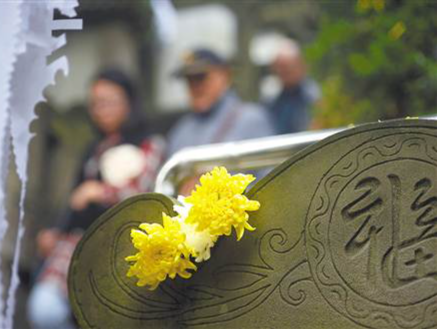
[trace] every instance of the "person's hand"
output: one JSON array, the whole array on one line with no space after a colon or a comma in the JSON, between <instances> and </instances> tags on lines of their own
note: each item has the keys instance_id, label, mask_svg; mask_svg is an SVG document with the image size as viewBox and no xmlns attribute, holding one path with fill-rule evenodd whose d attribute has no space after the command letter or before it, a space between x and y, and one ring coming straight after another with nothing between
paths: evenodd
<instances>
[{"instance_id":1,"label":"person's hand","mask_svg":"<svg viewBox=\"0 0 437 329\"><path fill-rule=\"evenodd\" d=\"M37 246L38 253L44 258L45 258L50 255L50 254L53 250L55 247L61 236L61 233L56 229L51 228L53 229L44 229L39 232L36 238Z\"/></svg>"},{"instance_id":2,"label":"person's hand","mask_svg":"<svg viewBox=\"0 0 437 329\"><path fill-rule=\"evenodd\" d=\"M86 181L77 187L73 192L70 198L70 207L75 210L82 210L86 208L89 204L94 203L103 203L105 199L105 188L104 184L98 181L92 180L88 180L90 181Z\"/></svg>"}]
</instances>

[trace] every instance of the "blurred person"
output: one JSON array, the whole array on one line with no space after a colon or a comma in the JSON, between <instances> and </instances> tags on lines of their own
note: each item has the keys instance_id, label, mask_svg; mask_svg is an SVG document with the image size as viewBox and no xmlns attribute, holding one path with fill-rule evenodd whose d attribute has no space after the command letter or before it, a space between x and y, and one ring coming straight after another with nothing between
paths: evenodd
<instances>
[{"instance_id":1,"label":"blurred person","mask_svg":"<svg viewBox=\"0 0 437 329\"><path fill-rule=\"evenodd\" d=\"M229 66L226 60L212 50L201 48L188 53L185 57L183 64L175 73L176 77L184 79L187 85L191 104L191 113L187 114L177 122L170 132L168 138L169 145L167 155L170 156L179 150L185 147L255 138L272 135L273 128L265 112L260 106L243 102L231 87L231 75Z\"/></svg>"},{"instance_id":2,"label":"blurred person","mask_svg":"<svg viewBox=\"0 0 437 329\"><path fill-rule=\"evenodd\" d=\"M84 232L96 218L116 203L138 192L151 191L157 171L163 157L163 141L158 137L145 135L144 128L137 125L140 121L134 86L128 77L120 71L113 69L102 71L94 80L90 89L89 114L99 133L99 137L89 148L83 160L79 176L69 199L69 206L58 228L42 230L37 237L37 246L41 256L46 258L28 300L28 315L31 326L36 329L60 328L65 329L74 328L68 301L66 280L69 263L75 247Z\"/></svg>"},{"instance_id":3,"label":"blurred person","mask_svg":"<svg viewBox=\"0 0 437 329\"><path fill-rule=\"evenodd\" d=\"M235 141L256 138L273 135L274 131L268 116L263 108L257 105L243 102L231 87L231 74L228 62L214 51L204 48L199 48L187 54L184 59L182 66L175 72L175 76L184 79L187 85L191 104L191 112L180 119L171 130L168 137L168 149L167 156L171 156L176 152L186 147L225 142ZM193 177L183 182L178 192L183 195L188 195L193 189L198 181L198 177Z\"/></svg>"},{"instance_id":4,"label":"blurred person","mask_svg":"<svg viewBox=\"0 0 437 329\"><path fill-rule=\"evenodd\" d=\"M280 93L273 99L266 102L268 110L274 124L277 134L284 134L307 130L310 123L310 108L320 97L320 91L318 85L312 80L307 77L307 69L299 45L294 41L290 39L285 39L282 43L271 65L271 71L280 81L282 89Z\"/></svg>"}]
</instances>

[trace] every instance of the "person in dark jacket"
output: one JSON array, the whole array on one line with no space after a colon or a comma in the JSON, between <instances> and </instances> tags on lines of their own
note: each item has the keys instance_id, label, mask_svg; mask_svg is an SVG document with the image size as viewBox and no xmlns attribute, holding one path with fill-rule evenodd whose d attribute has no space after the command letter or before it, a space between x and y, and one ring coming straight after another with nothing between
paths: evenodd
<instances>
[{"instance_id":1,"label":"person in dark jacket","mask_svg":"<svg viewBox=\"0 0 437 329\"><path fill-rule=\"evenodd\" d=\"M288 39L284 39L271 65L271 69L273 73L280 81L282 89L276 97L266 102L268 110L275 127L276 134L284 134L298 132L308 129L310 121L310 110L312 106L320 97L320 91L318 85L312 80L307 77L306 66L299 46L295 41Z\"/></svg>"},{"instance_id":2,"label":"person in dark jacket","mask_svg":"<svg viewBox=\"0 0 437 329\"><path fill-rule=\"evenodd\" d=\"M144 127L138 126L140 115L133 83L125 74L118 70L111 69L100 72L93 81L90 91L89 114L98 131L98 138L89 147L83 159L76 183L69 199L69 206L57 228L44 230L37 236L37 243L40 254L45 260L29 298L28 305L29 322L34 329L66 328L74 328L68 302L66 281L68 266L75 247L83 233L96 219L114 204L133 194L152 190L153 183L163 156L163 143L159 137L147 135Z\"/></svg>"}]
</instances>

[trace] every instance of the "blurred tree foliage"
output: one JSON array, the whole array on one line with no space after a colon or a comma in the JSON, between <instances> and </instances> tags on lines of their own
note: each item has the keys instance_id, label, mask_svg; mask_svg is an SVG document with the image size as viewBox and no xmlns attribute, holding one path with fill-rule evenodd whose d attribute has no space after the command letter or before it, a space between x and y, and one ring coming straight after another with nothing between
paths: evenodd
<instances>
[{"instance_id":1,"label":"blurred tree foliage","mask_svg":"<svg viewBox=\"0 0 437 329\"><path fill-rule=\"evenodd\" d=\"M306 55L314 73L321 83L323 98L314 111L316 126L325 127L339 126L355 123L400 117L437 114L437 1L411 0L359 0L355 2L322 3L321 7L323 15L319 32L315 40L306 49Z\"/></svg>"}]
</instances>

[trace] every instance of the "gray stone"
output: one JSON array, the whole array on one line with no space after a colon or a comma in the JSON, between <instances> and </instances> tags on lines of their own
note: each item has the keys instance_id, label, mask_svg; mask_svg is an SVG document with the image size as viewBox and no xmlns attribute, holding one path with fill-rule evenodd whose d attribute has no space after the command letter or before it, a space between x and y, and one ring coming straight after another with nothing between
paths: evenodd
<instances>
[{"instance_id":1,"label":"gray stone","mask_svg":"<svg viewBox=\"0 0 437 329\"><path fill-rule=\"evenodd\" d=\"M234 237L221 238L214 248L211 259L203 263L190 280L168 280L154 292L135 286L135 280L125 277L129 266L123 259L134 252L128 232L140 222L161 222L161 212L172 213L173 201L165 196L150 194L134 197L120 204L101 217L86 234L76 250L70 270L69 285L72 306L82 328L327 328L437 328L437 126L433 121L403 120L362 126L333 136L297 154L260 181L248 193L248 197L261 201L261 210L251 214L250 221L257 229L236 242Z\"/></svg>"}]
</instances>

